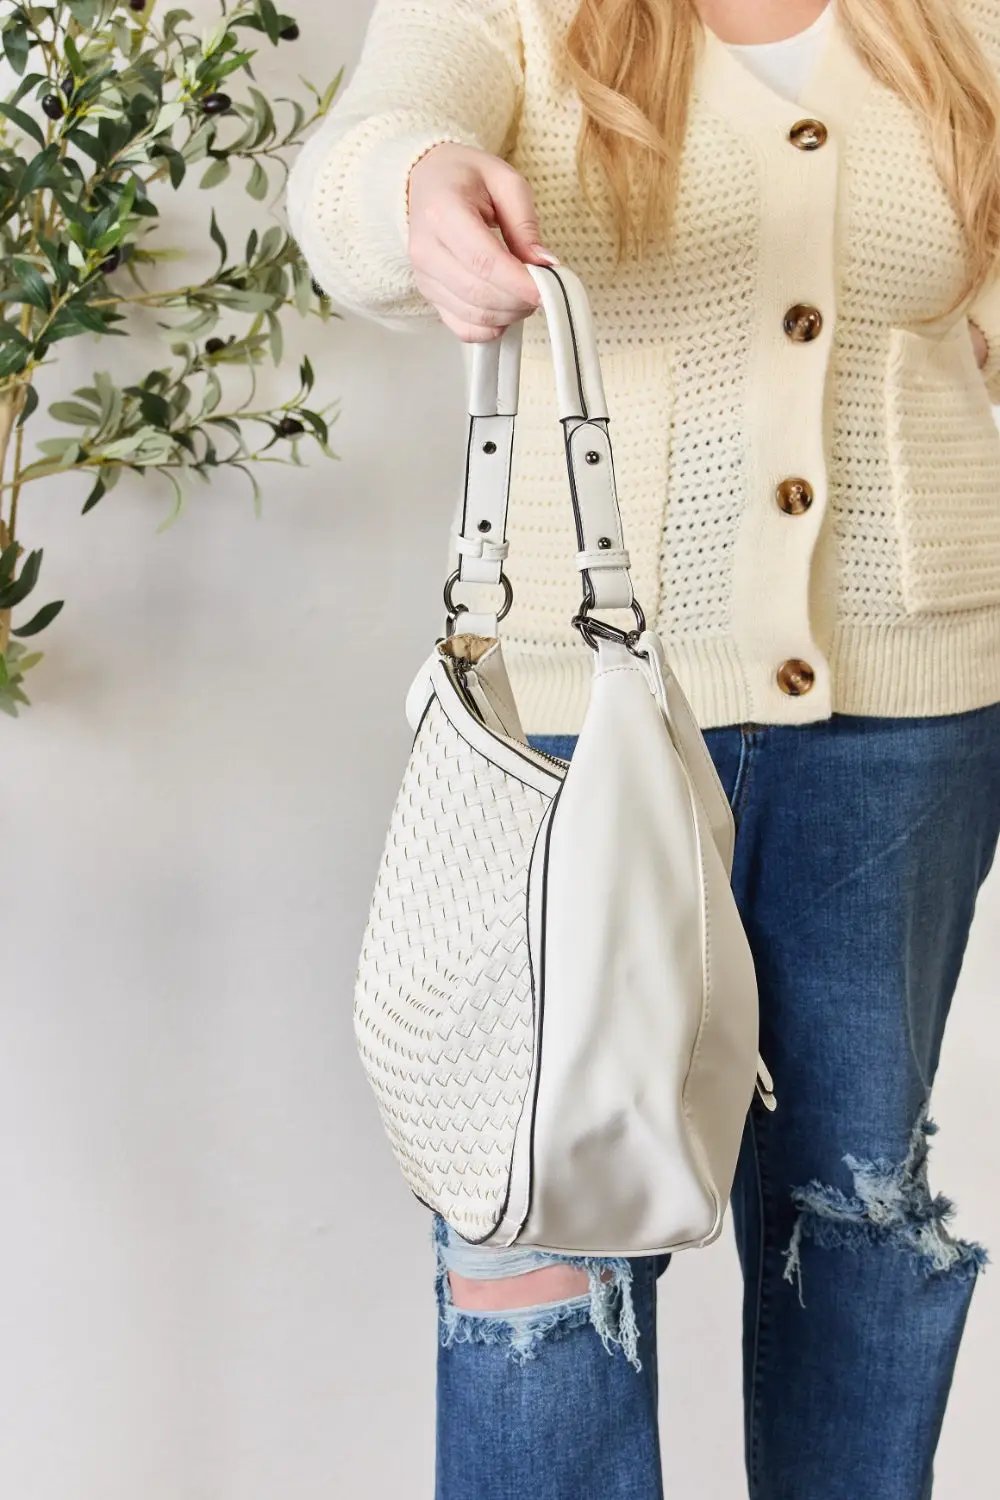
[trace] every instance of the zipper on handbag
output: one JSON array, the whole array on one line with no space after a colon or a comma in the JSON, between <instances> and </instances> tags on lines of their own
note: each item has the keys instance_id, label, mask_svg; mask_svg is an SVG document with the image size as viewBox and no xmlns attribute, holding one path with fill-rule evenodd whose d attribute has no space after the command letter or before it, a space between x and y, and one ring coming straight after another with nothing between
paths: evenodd
<instances>
[{"instance_id":1,"label":"zipper on handbag","mask_svg":"<svg viewBox=\"0 0 1000 1500\"><path fill-rule=\"evenodd\" d=\"M482 712L467 683L467 678L473 666L466 658L452 658L445 655L444 658L450 670L453 681L464 703L472 714L491 734L515 748L520 752L536 757L553 765L565 772L568 762L536 747L520 741L505 732L500 731L485 723Z\"/></svg>"},{"instance_id":2,"label":"zipper on handbag","mask_svg":"<svg viewBox=\"0 0 1000 1500\"><path fill-rule=\"evenodd\" d=\"M481 708L472 693L467 680L472 664L465 658L454 659L446 657L453 680L466 706L475 718L487 728Z\"/></svg>"}]
</instances>

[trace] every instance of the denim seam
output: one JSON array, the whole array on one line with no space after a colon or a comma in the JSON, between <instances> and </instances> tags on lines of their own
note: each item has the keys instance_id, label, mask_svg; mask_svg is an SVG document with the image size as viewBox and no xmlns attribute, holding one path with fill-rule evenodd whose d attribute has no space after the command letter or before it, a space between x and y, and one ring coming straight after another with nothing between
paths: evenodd
<instances>
[{"instance_id":1,"label":"denim seam","mask_svg":"<svg viewBox=\"0 0 1000 1500\"><path fill-rule=\"evenodd\" d=\"M759 1234L759 1250L751 1382L748 1407L750 1431L748 1478L750 1500L755 1500L759 1492L760 1476L760 1449L761 1369L764 1346L770 1333L770 1302L766 1281L769 1244L768 1226L770 1221L769 1208L773 1200L766 1186L762 1151L754 1117L755 1104L747 1117L752 1142L758 1192Z\"/></svg>"},{"instance_id":2,"label":"denim seam","mask_svg":"<svg viewBox=\"0 0 1000 1500\"><path fill-rule=\"evenodd\" d=\"M740 755L733 787L731 803L734 819L738 823L742 815L747 799L751 769L758 742L756 731L746 729L740 726Z\"/></svg>"}]
</instances>

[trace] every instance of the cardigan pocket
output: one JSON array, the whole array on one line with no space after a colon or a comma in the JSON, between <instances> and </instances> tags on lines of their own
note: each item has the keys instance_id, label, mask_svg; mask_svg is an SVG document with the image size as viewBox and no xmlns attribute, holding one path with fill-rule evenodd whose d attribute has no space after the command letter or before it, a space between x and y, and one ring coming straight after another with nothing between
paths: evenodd
<instances>
[{"instance_id":1,"label":"cardigan pocket","mask_svg":"<svg viewBox=\"0 0 1000 1500\"><path fill-rule=\"evenodd\" d=\"M903 606L911 614L970 610L1000 603L1000 434L964 317L939 338L898 326L891 327L886 378L887 439L893 490L894 519L900 547Z\"/></svg>"},{"instance_id":2,"label":"cardigan pocket","mask_svg":"<svg viewBox=\"0 0 1000 1500\"><path fill-rule=\"evenodd\" d=\"M525 348L514 444L511 503L508 521L510 552L508 571L514 587L514 602L504 635L543 649L556 642L580 644L580 637L569 621L581 602L581 581L575 561L577 547L562 431L556 411L552 365L547 351ZM610 418L609 426L619 506L634 592L651 625L655 619L659 600L659 552L667 495L667 471L673 401L668 349L663 346L602 351L600 362ZM608 621L631 628L636 623L627 609L599 612Z\"/></svg>"}]
</instances>

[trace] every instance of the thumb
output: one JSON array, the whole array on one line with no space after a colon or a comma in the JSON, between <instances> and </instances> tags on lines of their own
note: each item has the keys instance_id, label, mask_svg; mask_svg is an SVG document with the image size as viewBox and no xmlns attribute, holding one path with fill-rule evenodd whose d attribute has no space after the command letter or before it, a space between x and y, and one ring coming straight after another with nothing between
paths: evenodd
<instances>
[{"instance_id":1,"label":"thumb","mask_svg":"<svg viewBox=\"0 0 1000 1500\"><path fill-rule=\"evenodd\" d=\"M486 184L492 202L497 224L510 251L523 262L553 264L559 264L557 259L542 243L537 211L531 189L524 177L506 163L498 159L493 170L486 174Z\"/></svg>"}]
</instances>

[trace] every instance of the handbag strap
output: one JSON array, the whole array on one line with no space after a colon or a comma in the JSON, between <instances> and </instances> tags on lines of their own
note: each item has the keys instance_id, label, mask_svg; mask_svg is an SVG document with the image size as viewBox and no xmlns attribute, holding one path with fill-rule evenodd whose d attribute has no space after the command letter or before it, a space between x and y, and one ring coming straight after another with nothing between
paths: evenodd
<instances>
[{"instance_id":1,"label":"handbag strap","mask_svg":"<svg viewBox=\"0 0 1000 1500\"><path fill-rule=\"evenodd\" d=\"M525 266L538 286L554 364L558 415L562 427L578 548L575 561L581 575L582 604L573 622L592 646L594 634L632 640L637 635L589 618L591 609L632 608L640 631L645 623L633 591L616 490L606 402L590 308L583 285L573 271L531 265ZM464 494L460 527L455 537L458 565L445 587L449 634L455 627L492 636L511 605L512 590L503 566L508 554L507 529L515 420L518 407L523 321L508 326L500 339L473 347ZM504 589L503 607L491 613L470 610L452 599L456 583L497 584Z\"/></svg>"}]
</instances>

